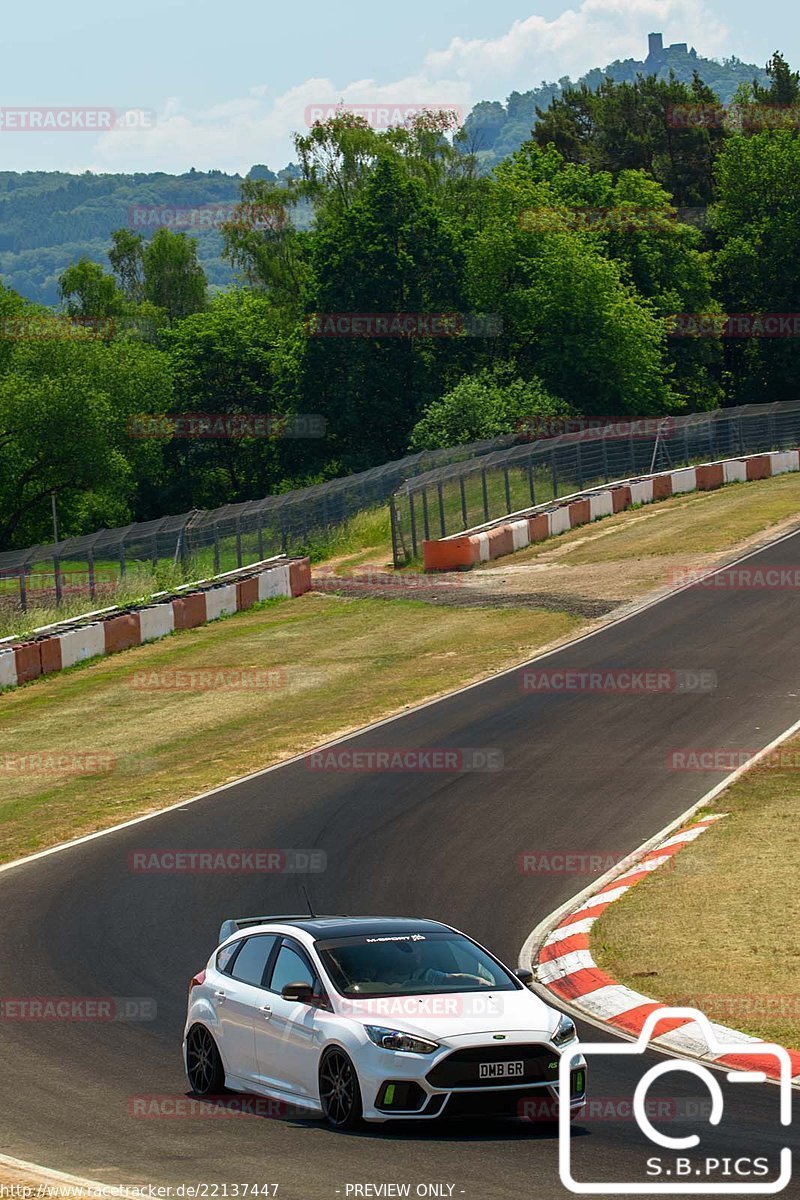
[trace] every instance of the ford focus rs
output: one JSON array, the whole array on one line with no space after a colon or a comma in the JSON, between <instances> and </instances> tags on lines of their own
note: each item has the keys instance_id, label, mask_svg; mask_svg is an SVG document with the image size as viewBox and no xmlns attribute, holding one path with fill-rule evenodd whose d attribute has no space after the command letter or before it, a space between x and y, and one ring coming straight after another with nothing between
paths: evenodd
<instances>
[{"instance_id":1,"label":"ford focus rs","mask_svg":"<svg viewBox=\"0 0 800 1200\"><path fill-rule=\"evenodd\" d=\"M362 1121L421 1120L457 1115L492 1114L553 1119L557 1112L559 1061L564 1052L572 1056L570 1110L574 1116L585 1104L586 1070L572 1021L530 992L530 972L513 972L483 947L455 929L434 921L392 918L266 917L225 921L218 946L205 968L191 980L184 1038L184 1060L190 1088L198 1096L216 1096L226 1088L279 1100L295 1115L324 1116L335 1128L353 1128Z\"/></svg>"}]
</instances>

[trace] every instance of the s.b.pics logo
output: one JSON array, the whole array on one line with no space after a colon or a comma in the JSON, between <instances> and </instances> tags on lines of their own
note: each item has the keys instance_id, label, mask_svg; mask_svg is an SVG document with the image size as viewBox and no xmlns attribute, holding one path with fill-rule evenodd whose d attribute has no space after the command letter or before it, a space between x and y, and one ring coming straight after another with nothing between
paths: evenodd
<instances>
[{"instance_id":1,"label":"s.b.pics logo","mask_svg":"<svg viewBox=\"0 0 800 1200\"><path fill-rule=\"evenodd\" d=\"M614 1168L605 1161L592 1162L591 1120L583 1116L576 1122L570 1119L570 1073L572 1054L563 1054L559 1066L559 1167L561 1182L569 1191L580 1195L721 1194L756 1195L782 1192L792 1179L792 1154L784 1130L791 1125L792 1064L789 1052L781 1046L752 1039L722 1040L727 1032L694 1008L664 1008L650 1014L636 1042L581 1043L581 1050L591 1066L594 1057L606 1061L598 1064L630 1080L631 1067L635 1067L635 1084L632 1088L632 1136L626 1140L625 1154L614 1161L636 1164L625 1171L629 1178L585 1178L593 1173L605 1175ZM649 1043L679 1028L682 1042L693 1058L664 1058L652 1065ZM653 1094L668 1094L671 1102L666 1108L652 1105ZM757 1112L766 1114L764 1121L753 1118L753 1087L758 1088Z\"/></svg>"}]
</instances>

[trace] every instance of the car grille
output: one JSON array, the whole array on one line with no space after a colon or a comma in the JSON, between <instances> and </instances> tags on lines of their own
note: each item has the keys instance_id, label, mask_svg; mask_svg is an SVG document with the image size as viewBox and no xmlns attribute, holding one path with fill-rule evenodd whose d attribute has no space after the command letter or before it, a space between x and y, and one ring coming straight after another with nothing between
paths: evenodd
<instances>
[{"instance_id":1,"label":"car grille","mask_svg":"<svg viewBox=\"0 0 800 1200\"><path fill-rule=\"evenodd\" d=\"M493 1045L456 1050L432 1068L426 1077L432 1087L446 1089L522 1086L533 1083L558 1083L559 1056L552 1048L541 1044L511 1044L502 1046ZM522 1074L516 1075L500 1075L481 1078L481 1064L505 1064L523 1062Z\"/></svg>"}]
</instances>

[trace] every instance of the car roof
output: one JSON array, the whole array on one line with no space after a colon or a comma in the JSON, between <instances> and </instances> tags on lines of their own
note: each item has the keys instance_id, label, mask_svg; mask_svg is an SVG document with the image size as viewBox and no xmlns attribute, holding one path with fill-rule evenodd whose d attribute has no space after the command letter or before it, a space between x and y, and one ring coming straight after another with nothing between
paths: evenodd
<instances>
[{"instance_id":1,"label":"car roof","mask_svg":"<svg viewBox=\"0 0 800 1200\"><path fill-rule=\"evenodd\" d=\"M302 930L318 940L325 940L334 938L385 935L398 935L431 932L451 932L450 927L440 922L425 919L386 917L343 917L329 916L313 917L302 917L265 919L264 925L288 925Z\"/></svg>"}]
</instances>

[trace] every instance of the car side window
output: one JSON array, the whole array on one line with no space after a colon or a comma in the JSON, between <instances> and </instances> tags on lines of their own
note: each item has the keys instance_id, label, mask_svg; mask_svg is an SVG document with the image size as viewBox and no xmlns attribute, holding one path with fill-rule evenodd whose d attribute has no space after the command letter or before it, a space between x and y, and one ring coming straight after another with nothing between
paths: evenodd
<instances>
[{"instance_id":1,"label":"car side window","mask_svg":"<svg viewBox=\"0 0 800 1200\"><path fill-rule=\"evenodd\" d=\"M216 960L216 967L219 972L230 974L230 968L235 957L242 945L242 939L227 944L218 952Z\"/></svg>"},{"instance_id":2,"label":"car side window","mask_svg":"<svg viewBox=\"0 0 800 1200\"><path fill-rule=\"evenodd\" d=\"M307 983L318 991L319 987L318 977L306 958L284 942L278 953L273 970L271 980L268 986L271 991L280 994L285 986L290 983Z\"/></svg>"},{"instance_id":3,"label":"car side window","mask_svg":"<svg viewBox=\"0 0 800 1200\"><path fill-rule=\"evenodd\" d=\"M264 987L264 977L271 952L277 939L275 935L256 935L245 940L239 951L229 968L228 973L236 980L259 987Z\"/></svg>"}]
</instances>

